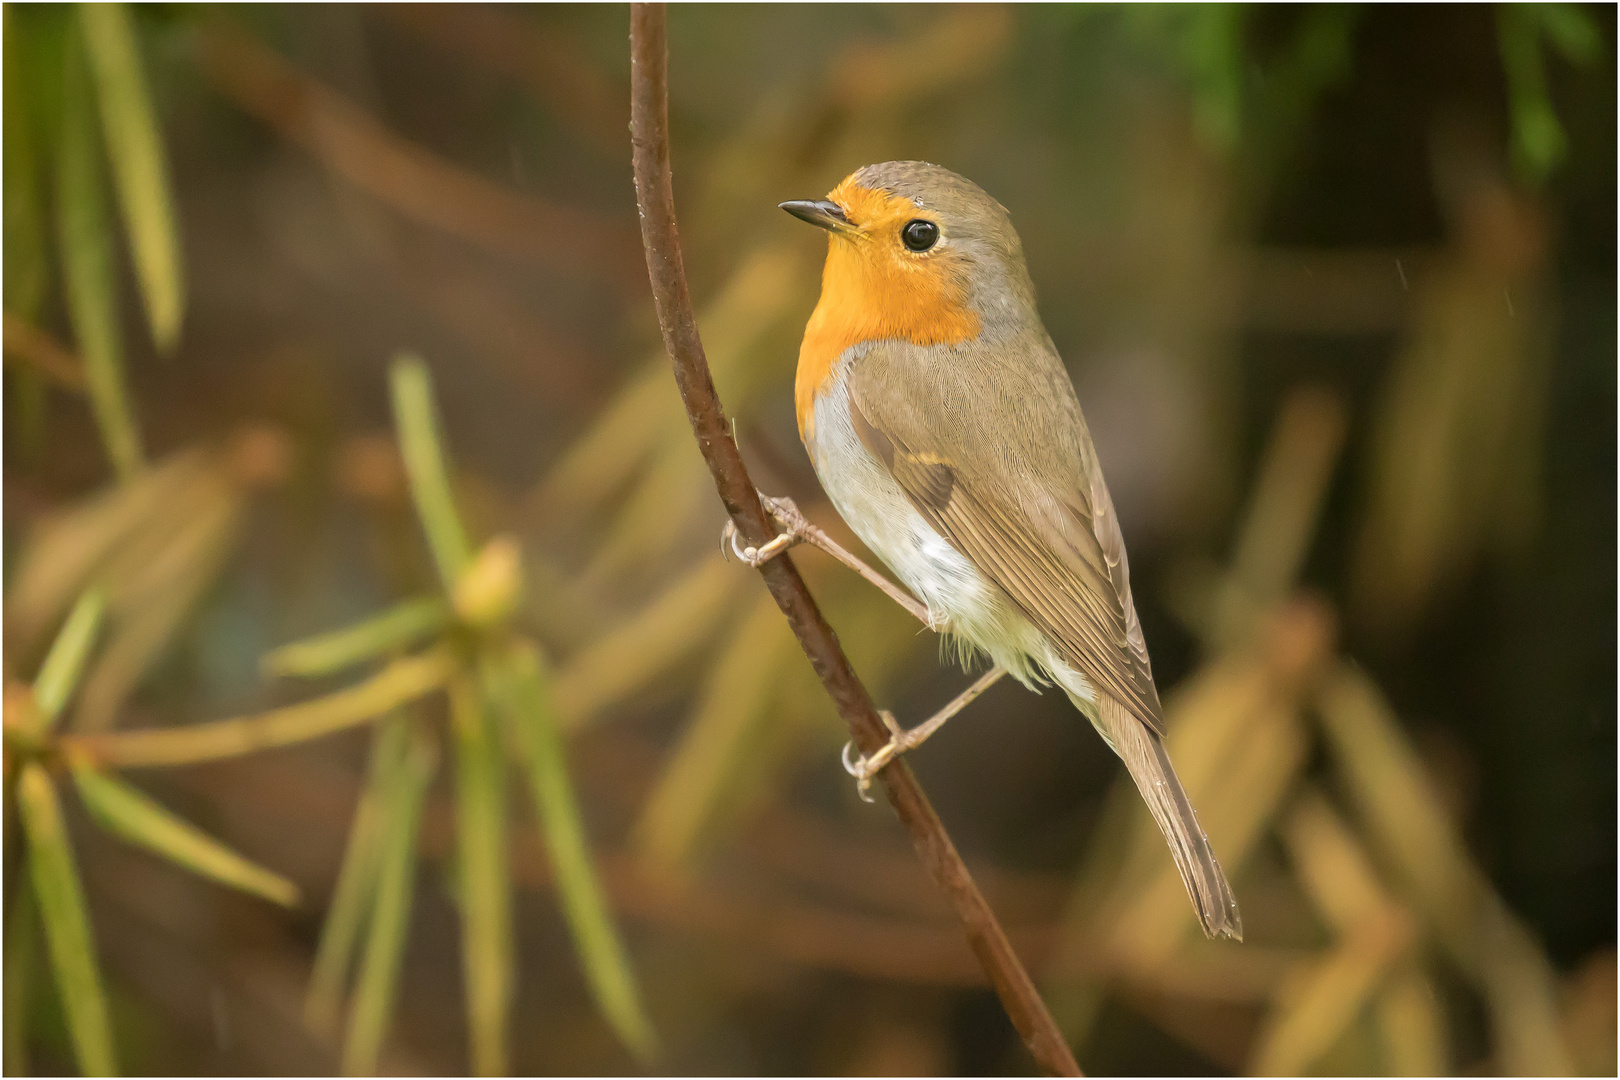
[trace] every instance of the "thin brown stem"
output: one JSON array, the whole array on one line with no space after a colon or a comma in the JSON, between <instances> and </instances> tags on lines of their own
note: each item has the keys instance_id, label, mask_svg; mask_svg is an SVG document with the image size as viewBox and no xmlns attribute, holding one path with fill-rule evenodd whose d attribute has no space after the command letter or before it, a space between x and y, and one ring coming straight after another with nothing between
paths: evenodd
<instances>
[{"instance_id":1,"label":"thin brown stem","mask_svg":"<svg viewBox=\"0 0 1620 1080\"><path fill-rule=\"evenodd\" d=\"M4 349L7 354L22 361L63 389L82 393L87 385L83 362L53 336L7 310L4 314Z\"/></svg>"},{"instance_id":2,"label":"thin brown stem","mask_svg":"<svg viewBox=\"0 0 1620 1080\"><path fill-rule=\"evenodd\" d=\"M778 532L747 472L712 381L689 296L674 208L669 157L665 7L661 4L633 4L631 18L633 163L644 247L660 326L689 419L723 502L745 542L760 548ZM1053 1075L1081 1075L1057 1026L934 811L904 761L896 761L882 773L890 803L910 835L921 861L960 917L970 945L1038 1066ZM773 558L758 568L863 754L874 754L889 741L889 732L790 558Z\"/></svg>"}]
</instances>

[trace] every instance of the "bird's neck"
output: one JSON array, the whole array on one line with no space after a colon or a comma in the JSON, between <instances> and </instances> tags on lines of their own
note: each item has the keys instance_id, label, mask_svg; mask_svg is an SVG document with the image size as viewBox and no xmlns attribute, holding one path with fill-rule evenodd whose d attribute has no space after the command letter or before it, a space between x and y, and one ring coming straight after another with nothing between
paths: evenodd
<instances>
[{"instance_id":1,"label":"bird's neck","mask_svg":"<svg viewBox=\"0 0 1620 1080\"><path fill-rule=\"evenodd\" d=\"M921 261L896 259L875 245L833 236L830 242L820 299L807 324L796 375L795 398L801 439L810 439L815 400L831 376L841 356L853 345L871 341L896 340L919 345L950 345L977 338L981 328L979 315L966 305L963 290L942 260Z\"/></svg>"}]
</instances>

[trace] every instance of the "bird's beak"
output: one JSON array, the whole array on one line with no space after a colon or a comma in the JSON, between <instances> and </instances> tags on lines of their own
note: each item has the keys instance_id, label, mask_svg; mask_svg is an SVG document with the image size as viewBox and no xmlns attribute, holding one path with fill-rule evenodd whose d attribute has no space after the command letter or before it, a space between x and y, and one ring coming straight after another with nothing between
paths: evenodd
<instances>
[{"instance_id":1,"label":"bird's beak","mask_svg":"<svg viewBox=\"0 0 1620 1080\"><path fill-rule=\"evenodd\" d=\"M828 200L796 200L780 203L779 207L794 216L811 224L839 234L854 229L842 207Z\"/></svg>"}]
</instances>

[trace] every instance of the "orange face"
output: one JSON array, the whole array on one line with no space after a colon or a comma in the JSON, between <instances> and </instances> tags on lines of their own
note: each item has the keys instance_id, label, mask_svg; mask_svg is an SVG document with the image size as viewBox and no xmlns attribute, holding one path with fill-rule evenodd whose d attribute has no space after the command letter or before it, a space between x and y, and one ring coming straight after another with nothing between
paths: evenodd
<instances>
[{"instance_id":1,"label":"orange face","mask_svg":"<svg viewBox=\"0 0 1620 1080\"><path fill-rule=\"evenodd\" d=\"M831 231L820 300L807 325L796 377L796 403L801 437L810 438L815 397L845 349L865 341L900 340L920 345L953 344L975 338L980 332L979 318L967 305L959 274L959 261L946 242L922 252L910 250L902 239L902 230L913 220L937 222L936 218L904 197L858 186L847 178L828 197L842 208L851 226Z\"/></svg>"}]
</instances>

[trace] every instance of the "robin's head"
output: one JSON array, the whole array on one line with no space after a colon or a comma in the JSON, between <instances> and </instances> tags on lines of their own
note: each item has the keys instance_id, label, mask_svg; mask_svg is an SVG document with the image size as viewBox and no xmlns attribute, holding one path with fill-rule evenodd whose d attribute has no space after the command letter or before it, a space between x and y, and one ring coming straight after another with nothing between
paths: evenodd
<instances>
[{"instance_id":1,"label":"robin's head","mask_svg":"<svg viewBox=\"0 0 1620 1080\"><path fill-rule=\"evenodd\" d=\"M820 313L846 325L859 324L866 339L897 338L921 344L952 343L1024 324L1034 311L1034 297L1019 239L1006 210L975 184L947 169L923 162L901 161L867 166L850 175L823 200L784 202L781 208L831 233Z\"/></svg>"}]
</instances>

